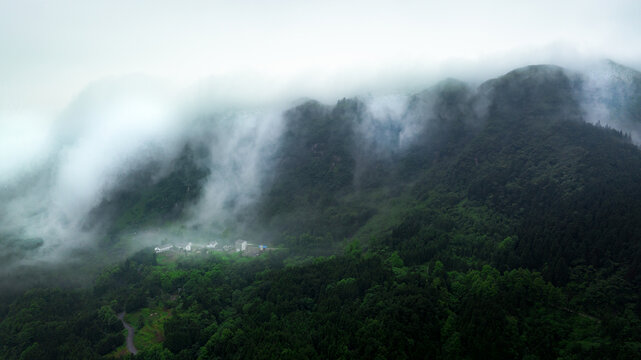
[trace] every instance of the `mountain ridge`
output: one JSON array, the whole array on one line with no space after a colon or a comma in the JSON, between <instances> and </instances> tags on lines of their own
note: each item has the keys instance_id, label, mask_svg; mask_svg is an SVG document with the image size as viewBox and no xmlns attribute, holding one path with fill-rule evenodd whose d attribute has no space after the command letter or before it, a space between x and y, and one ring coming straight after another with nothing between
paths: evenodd
<instances>
[{"instance_id":1,"label":"mountain ridge","mask_svg":"<svg viewBox=\"0 0 641 360\"><path fill-rule=\"evenodd\" d=\"M264 152L257 168L270 172L256 180L262 191L255 201L234 208L234 194L220 194L227 217L225 237L205 227L220 225L214 215L193 226L193 212L210 210L198 204L199 195L236 189L213 181L239 175L251 156L240 150L240 163L223 158L237 153L220 151L235 144L252 144L253 131L237 137L225 119L205 122L209 127L159 172L151 168L132 169L118 188L104 194L94 214L111 236L98 250L78 254L98 260L100 251L117 250L140 240L131 233L148 231L156 242L169 235L185 242L203 238L227 243L242 238L273 248L257 257L244 253L190 252L186 249L157 254L149 245L123 261L112 261L86 286L52 290L44 275L33 291L0 294L0 354L4 358L87 358L116 357L125 340L115 314L125 311L136 328L138 359L226 358L371 358L568 359L639 358L641 346L641 153L633 135L603 113L592 114L587 99L607 107L636 107L627 101L603 103L602 98L585 96L588 76L552 65L522 67L474 87L455 80L446 80L416 95L390 99L373 107L370 99L340 99L333 107L309 100L285 112L280 135L267 145L254 148ZM0 238L10 258L19 256L18 239ZM17 280L35 276L32 268L21 267ZM24 251L37 251L44 241L33 238ZM69 266L75 274L84 265L76 262ZM202 152L193 146L209 141Z\"/></svg>"}]
</instances>

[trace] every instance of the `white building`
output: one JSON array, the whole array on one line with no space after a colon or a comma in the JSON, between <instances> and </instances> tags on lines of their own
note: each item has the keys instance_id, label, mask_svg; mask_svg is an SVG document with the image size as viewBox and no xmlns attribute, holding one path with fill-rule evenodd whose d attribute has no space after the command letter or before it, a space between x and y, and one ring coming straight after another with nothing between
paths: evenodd
<instances>
[{"instance_id":1,"label":"white building","mask_svg":"<svg viewBox=\"0 0 641 360\"><path fill-rule=\"evenodd\" d=\"M154 253L160 253L168 251L173 248L173 245L167 245L169 246L161 247L155 247L154 251L156 252Z\"/></svg>"},{"instance_id":2,"label":"white building","mask_svg":"<svg viewBox=\"0 0 641 360\"><path fill-rule=\"evenodd\" d=\"M211 249L215 249L218 244L217 240L216 242L215 240L214 242L207 245L206 244L206 248Z\"/></svg>"},{"instance_id":3,"label":"white building","mask_svg":"<svg viewBox=\"0 0 641 360\"><path fill-rule=\"evenodd\" d=\"M248 243L244 240L237 240L235 244L236 246L236 251L238 252L242 251L246 251Z\"/></svg>"}]
</instances>

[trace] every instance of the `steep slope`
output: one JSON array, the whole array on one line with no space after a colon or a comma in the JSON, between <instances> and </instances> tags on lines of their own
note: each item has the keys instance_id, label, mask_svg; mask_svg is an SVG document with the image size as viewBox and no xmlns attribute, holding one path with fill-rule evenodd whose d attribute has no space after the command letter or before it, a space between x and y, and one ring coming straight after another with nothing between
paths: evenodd
<instances>
[{"instance_id":1,"label":"steep slope","mask_svg":"<svg viewBox=\"0 0 641 360\"><path fill-rule=\"evenodd\" d=\"M201 166L202 158L207 156L205 151L196 152L192 149L192 145L187 144L176 158L169 165L168 169L163 171L161 163L150 163L123 176L118 187L105 193L99 204L92 209L85 221L85 230L95 230L99 228L101 232L106 233L106 241L115 241L121 232L135 230L144 227L156 226L166 222L179 219L185 207L194 202L201 196L202 187L211 170Z\"/></svg>"},{"instance_id":2,"label":"steep slope","mask_svg":"<svg viewBox=\"0 0 641 360\"><path fill-rule=\"evenodd\" d=\"M582 89L582 100L586 114L586 120L593 123L600 123L630 133L633 139L637 144L641 142L641 89L641 73L635 70L608 60L601 63L583 76Z\"/></svg>"},{"instance_id":3,"label":"steep slope","mask_svg":"<svg viewBox=\"0 0 641 360\"><path fill-rule=\"evenodd\" d=\"M354 137L354 126L358 119L362 103L356 100L341 100L335 107L331 108L312 101L303 104L284 113L286 125L276 157L271 181L260 205L260 211L263 224L277 232L297 236L303 233L330 238L348 236L370 216L369 211L361 207L352 208L340 199L354 190L353 182L356 165L353 149ZM342 216L334 210L346 215Z\"/></svg>"},{"instance_id":4,"label":"steep slope","mask_svg":"<svg viewBox=\"0 0 641 360\"><path fill-rule=\"evenodd\" d=\"M138 348L141 359L218 358L369 358L568 359L639 358L641 354L641 242L641 151L626 132L595 124L585 104L586 76L551 65L520 68L475 88L451 79L409 98L407 108L393 121L377 118L365 101L345 98L332 107L309 101L285 113L285 127L262 198L254 211L259 221L245 224L276 235L270 238L280 249L258 257L154 254L149 248L101 273L91 289L70 296L60 291L34 291L17 298L11 305L0 303L0 356L7 357L95 358L112 352L125 341L114 324L114 313L126 310L148 334L151 327L157 336ZM108 195L95 212L115 233L179 220L183 209L198 197L190 191L198 188L208 171L188 147L163 176L153 179L154 168L141 170L118 190ZM626 113L633 122L640 120L621 104L607 105ZM309 258L318 249L335 256ZM66 311L50 311L53 305Z\"/></svg>"},{"instance_id":5,"label":"steep slope","mask_svg":"<svg viewBox=\"0 0 641 360\"><path fill-rule=\"evenodd\" d=\"M567 281L567 265L584 263L600 267L611 261L630 265L627 274L629 279L637 278L639 269L634 263L639 254L638 236L641 231L641 190L638 186L641 180L641 152L620 132L593 126L582 121L582 112L576 90L579 82L576 76L554 67L531 67L515 71L482 86L492 93L492 101L488 114L486 127L461 153L451 169L455 175L447 180L459 183L459 189L466 190L469 198L481 201L497 211L518 219L519 223L515 231L519 238L514 248L521 257L521 265L542 269L546 267L554 268L555 280Z\"/></svg>"},{"instance_id":6,"label":"steep slope","mask_svg":"<svg viewBox=\"0 0 641 360\"><path fill-rule=\"evenodd\" d=\"M573 269L583 266L605 267L633 282L639 282L641 215L641 153L622 132L586 123L583 102L584 76L555 66L541 65L519 69L485 83L475 92L462 83L450 80L412 98L404 116L421 125L418 134L409 146L392 148L385 158L372 152L369 156L359 149L358 133L353 131L367 114L358 100L344 100L332 109L312 102L292 111L281 150L281 163L275 170L273 188L264 201L272 209L271 215L290 211L289 223L303 226L283 226L287 233L310 232L317 235L334 234L325 238L313 238L316 243L336 241L336 237L351 236L366 223L381 222L381 214L393 198L405 214L401 222L386 229L400 239L385 242L393 247L405 247L404 243L415 240L422 228L435 226L435 217L423 211L413 212L415 207L433 206L435 194L451 193L450 205L438 205L436 212L447 212L464 203L468 211L485 213L488 221L503 224L492 227L482 258L496 260L498 268L527 267L543 271L549 279L561 284L570 280ZM436 238L425 235L413 248L432 247ZM513 239L497 250L497 242L509 236ZM339 216L349 211L353 217ZM361 178L355 177L357 167Z\"/></svg>"}]
</instances>

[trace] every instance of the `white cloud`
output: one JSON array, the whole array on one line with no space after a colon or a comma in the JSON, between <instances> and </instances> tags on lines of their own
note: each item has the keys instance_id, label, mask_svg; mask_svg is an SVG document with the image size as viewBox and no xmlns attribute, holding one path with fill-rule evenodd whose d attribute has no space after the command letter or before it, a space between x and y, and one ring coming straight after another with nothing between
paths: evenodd
<instances>
[{"instance_id":1,"label":"white cloud","mask_svg":"<svg viewBox=\"0 0 641 360\"><path fill-rule=\"evenodd\" d=\"M284 85L301 74L319 74L311 80L321 84L323 76L362 68L394 73L396 68L411 66L434 72L453 61L484 64L490 58L506 56L516 50L522 53L560 43L567 44L581 53L607 56L623 61L640 63L641 49L636 45L641 29L638 19L641 8L639 1L546 1L528 2L499 0L483 2L461 1L436 2L412 0L400 1L285 1L130 1L120 0L82 2L63 0L54 2L32 0L18 1L1 0L0 5L0 48L4 49L0 62L0 108L43 107L59 109L89 82L106 76L139 73L171 79L185 85L208 76L253 73L272 78Z\"/></svg>"},{"instance_id":2,"label":"white cloud","mask_svg":"<svg viewBox=\"0 0 641 360\"><path fill-rule=\"evenodd\" d=\"M14 180L16 176L29 172L39 167L46 157L50 148L52 140L49 126L50 122L46 115L29 111L0 111L0 187L10 181Z\"/></svg>"}]
</instances>

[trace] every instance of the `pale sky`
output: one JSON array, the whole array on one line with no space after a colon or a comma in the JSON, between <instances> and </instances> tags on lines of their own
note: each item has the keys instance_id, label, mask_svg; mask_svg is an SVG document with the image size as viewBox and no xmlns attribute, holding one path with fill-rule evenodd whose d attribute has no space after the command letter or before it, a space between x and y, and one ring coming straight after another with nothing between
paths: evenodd
<instances>
[{"instance_id":1,"label":"pale sky","mask_svg":"<svg viewBox=\"0 0 641 360\"><path fill-rule=\"evenodd\" d=\"M333 76L340 78L348 74L362 74L363 79L372 82L378 76L390 78L395 73L417 69L434 72L500 63L525 65L559 57L602 56L633 64L641 64L641 1L548 0L528 1L511 0L499 1L328 0L318 1L290 0L179 1L157 0L42 0L0 0L0 110L61 110L89 83L108 77L139 74L160 78L181 86L189 86L211 76L235 79L251 88L251 82L245 78L263 78L263 82L308 82L323 87L325 78ZM360 75L354 75L352 80L357 81Z\"/></svg>"}]
</instances>

